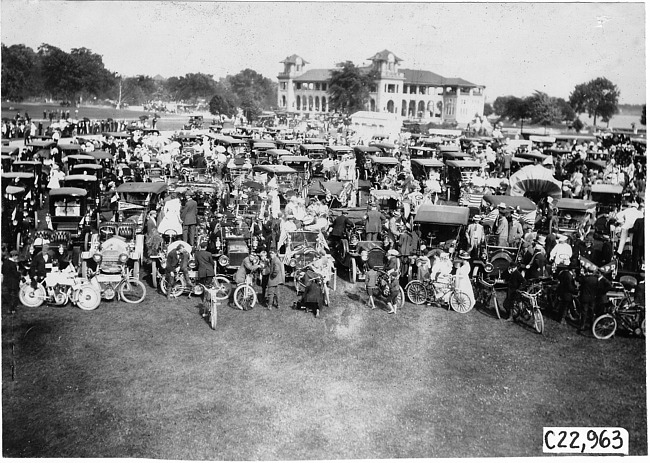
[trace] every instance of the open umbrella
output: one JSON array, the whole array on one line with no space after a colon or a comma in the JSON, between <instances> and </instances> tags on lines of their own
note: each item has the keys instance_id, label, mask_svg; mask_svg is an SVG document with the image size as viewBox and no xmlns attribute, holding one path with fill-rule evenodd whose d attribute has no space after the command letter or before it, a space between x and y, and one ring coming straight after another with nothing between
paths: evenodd
<instances>
[{"instance_id":1,"label":"open umbrella","mask_svg":"<svg viewBox=\"0 0 650 463\"><path fill-rule=\"evenodd\" d=\"M562 183L554 178L550 170L540 165L530 165L522 168L516 172L510 177L511 196L527 196L533 198L541 198L545 196L551 196L557 198L562 197Z\"/></svg>"},{"instance_id":2,"label":"open umbrella","mask_svg":"<svg viewBox=\"0 0 650 463\"><path fill-rule=\"evenodd\" d=\"M226 150L226 148L224 146L218 145L215 147L215 151L216 151L220 153L224 153Z\"/></svg>"},{"instance_id":3,"label":"open umbrella","mask_svg":"<svg viewBox=\"0 0 650 463\"><path fill-rule=\"evenodd\" d=\"M150 119L149 118L149 116L147 115L142 115L140 116L139 117L139 118L141 121L146 120Z\"/></svg>"}]
</instances>

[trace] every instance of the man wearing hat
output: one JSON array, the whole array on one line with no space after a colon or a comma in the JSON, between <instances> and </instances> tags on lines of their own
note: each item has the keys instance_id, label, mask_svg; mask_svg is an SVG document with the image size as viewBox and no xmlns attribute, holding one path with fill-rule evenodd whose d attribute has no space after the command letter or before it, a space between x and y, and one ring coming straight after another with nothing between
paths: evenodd
<instances>
[{"instance_id":1,"label":"man wearing hat","mask_svg":"<svg viewBox=\"0 0 650 463\"><path fill-rule=\"evenodd\" d=\"M341 240L345 235L346 230L348 227L353 228L355 224L349 219L347 210L343 210L339 216L335 219L332 225L332 229L330 235L333 242L337 242Z\"/></svg>"},{"instance_id":2,"label":"man wearing hat","mask_svg":"<svg viewBox=\"0 0 650 463\"><path fill-rule=\"evenodd\" d=\"M267 288L267 310L272 308L270 307L279 308L279 285L284 284L285 280L284 265L280 260L277 254L277 250L273 247L269 252L269 278Z\"/></svg>"},{"instance_id":3,"label":"man wearing hat","mask_svg":"<svg viewBox=\"0 0 650 463\"><path fill-rule=\"evenodd\" d=\"M51 255L49 252L49 241L42 241L42 251L36 254L30 267L31 284L33 288L37 288L37 283L42 281L47 277L47 273L51 271L53 260ZM38 240L36 240L33 245L39 245Z\"/></svg>"},{"instance_id":4,"label":"man wearing hat","mask_svg":"<svg viewBox=\"0 0 650 463\"><path fill-rule=\"evenodd\" d=\"M622 255L626 243L631 230L634 226L636 220L643 217L643 211L639 209L639 204L634 200L627 208L617 214L616 219L617 223L621 225L621 232L617 250L618 256Z\"/></svg>"},{"instance_id":5,"label":"man wearing hat","mask_svg":"<svg viewBox=\"0 0 650 463\"><path fill-rule=\"evenodd\" d=\"M182 208L180 213L182 224L183 241L187 242L190 246L194 247L196 231L198 205L191 195L191 191L187 191L184 193L186 201Z\"/></svg>"},{"instance_id":6,"label":"man wearing hat","mask_svg":"<svg viewBox=\"0 0 650 463\"><path fill-rule=\"evenodd\" d=\"M17 266L18 252L15 250L8 252L3 248L2 257L2 300L3 306L7 307L8 313L14 314L19 304L19 293L21 276Z\"/></svg>"},{"instance_id":7,"label":"man wearing hat","mask_svg":"<svg viewBox=\"0 0 650 463\"><path fill-rule=\"evenodd\" d=\"M495 220L493 227L494 232L498 237L498 246L504 247L508 247L508 243L509 225L506 216L507 209L506 204L502 202L497 206L498 210L498 214Z\"/></svg>"},{"instance_id":8,"label":"man wearing hat","mask_svg":"<svg viewBox=\"0 0 650 463\"><path fill-rule=\"evenodd\" d=\"M506 218L508 222L508 245L511 247L518 247L523 236L523 228L520 221L513 215L514 208L508 206Z\"/></svg>"},{"instance_id":9,"label":"man wearing hat","mask_svg":"<svg viewBox=\"0 0 650 463\"><path fill-rule=\"evenodd\" d=\"M533 245L532 254L524 256L524 266L526 278L533 279L540 278L544 276L546 272L546 254L544 249L545 237L540 235L537 238Z\"/></svg>"},{"instance_id":10,"label":"man wearing hat","mask_svg":"<svg viewBox=\"0 0 650 463\"><path fill-rule=\"evenodd\" d=\"M578 290L574 273L568 266L562 265L558 267L558 271L557 280L560 282L557 288L558 302L557 310L560 314L560 324L565 325L566 323L566 317L572 304L574 304L574 300L578 294Z\"/></svg>"},{"instance_id":11,"label":"man wearing hat","mask_svg":"<svg viewBox=\"0 0 650 463\"><path fill-rule=\"evenodd\" d=\"M577 333L579 334L583 331L588 331L589 325L594 317L595 309L600 301L604 307L606 300L606 294L612 287L611 282L604 277L597 268L592 270L587 270L587 273L580 278L579 300L580 302L580 319Z\"/></svg>"}]
</instances>

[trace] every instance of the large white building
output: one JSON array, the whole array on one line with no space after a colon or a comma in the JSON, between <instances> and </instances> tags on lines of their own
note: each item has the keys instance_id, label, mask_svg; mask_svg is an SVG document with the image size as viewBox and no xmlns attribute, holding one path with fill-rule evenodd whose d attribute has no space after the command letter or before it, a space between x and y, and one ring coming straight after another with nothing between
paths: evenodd
<instances>
[{"instance_id":1,"label":"large white building","mask_svg":"<svg viewBox=\"0 0 650 463\"><path fill-rule=\"evenodd\" d=\"M428 122L467 124L477 115L482 116L485 101L484 86L471 83L461 78L447 78L426 70L401 69L400 65L401 59L388 50L384 50L369 58L371 64L363 69L367 71L376 70L379 76L371 90L366 106L367 111L393 113L409 119L417 119ZM278 105L280 109L301 114L321 114L329 111L327 85L332 69L305 69L308 62L295 54L283 60L284 70L278 76Z\"/></svg>"}]
</instances>

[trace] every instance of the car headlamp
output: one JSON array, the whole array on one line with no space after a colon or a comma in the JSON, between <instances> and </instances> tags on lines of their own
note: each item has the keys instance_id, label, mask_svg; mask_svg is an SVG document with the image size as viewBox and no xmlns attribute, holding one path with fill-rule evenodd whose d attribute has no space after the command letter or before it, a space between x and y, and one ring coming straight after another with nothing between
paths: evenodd
<instances>
[{"instance_id":1,"label":"car headlamp","mask_svg":"<svg viewBox=\"0 0 650 463\"><path fill-rule=\"evenodd\" d=\"M100 263L102 260L102 255L100 254L95 254L93 255L93 259L96 263Z\"/></svg>"},{"instance_id":2,"label":"car headlamp","mask_svg":"<svg viewBox=\"0 0 650 463\"><path fill-rule=\"evenodd\" d=\"M125 263L126 263L128 259L128 255L123 253L124 254L120 254L118 259L120 263L124 264Z\"/></svg>"},{"instance_id":3,"label":"car headlamp","mask_svg":"<svg viewBox=\"0 0 650 463\"><path fill-rule=\"evenodd\" d=\"M296 259L295 258L291 258L289 264L291 267L295 267L297 263Z\"/></svg>"},{"instance_id":4,"label":"car headlamp","mask_svg":"<svg viewBox=\"0 0 650 463\"><path fill-rule=\"evenodd\" d=\"M218 261L219 265L220 265L223 267L227 266L229 263L229 259L227 256L223 255L219 257Z\"/></svg>"}]
</instances>

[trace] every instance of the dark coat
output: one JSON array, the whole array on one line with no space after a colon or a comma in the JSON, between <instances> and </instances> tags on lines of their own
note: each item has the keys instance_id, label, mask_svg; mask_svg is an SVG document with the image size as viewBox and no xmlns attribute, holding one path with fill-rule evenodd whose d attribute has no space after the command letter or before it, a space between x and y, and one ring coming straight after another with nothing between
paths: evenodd
<instances>
[{"instance_id":1,"label":"dark coat","mask_svg":"<svg viewBox=\"0 0 650 463\"><path fill-rule=\"evenodd\" d=\"M21 275L18 269L16 262L9 259L4 259L2 262L2 266L3 284L7 289L12 289L16 291L20 284Z\"/></svg>"},{"instance_id":2,"label":"dark coat","mask_svg":"<svg viewBox=\"0 0 650 463\"><path fill-rule=\"evenodd\" d=\"M559 272L558 277L559 284L557 289L558 299L561 301L567 302L572 300L573 296L577 295L578 291L574 277L570 270L564 269Z\"/></svg>"},{"instance_id":3,"label":"dark coat","mask_svg":"<svg viewBox=\"0 0 650 463\"><path fill-rule=\"evenodd\" d=\"M167 254L166 263L166 272L169 273L173 272L180 263L179 257L177 252L170 252Z\"/></svg>"},{"instance_id":4,"label":"dark coat","mask_svg":"<svg viewBox=\"0 0 650 463\"><path fill-rule=\"evenodd\" d=\"M186 203L181 210L181 218L183 225L196 225L197 221L197 202L193 198L189 198Z\"/></svg>"},{"instance_id":5,"label":"dark coat","mask_svg":"<svg viewBox=\"0 0 650 463\"><path fill-rule=\"evenodd\" d=\"M206 250L199 250L194 253L194 257L198 268L198 277L200 278L211 277L215 276L214 269L214 260L211 253Z\"/></svg>"},{"instance_id":6,"label":"dark coat","mask_svg":"<svg viewBox=\"0 0 650 463\"><path fill-rule=\"evenodd\" d=\"M51 268L52 261L52 257L48 254L48 262L46 263L43 252L39 252L34 258L30 268L30 276L35 277L46 278L48 270L48 263Z\"/></svg>"},{"instance_id":7,"label":"dark coat","mask_svg":"<svg viewBox=\"0 0 650 463\"><path fill-rule=\"evenodd\" d=\"M323 294L321 290L320 285L315 281L311 279L317 275L313 272L307 272L303 277L302 283L305 285L305 291L303 295L302 302L305 303L318 303L319 310L322 310L323 304Z\"/></svg>"},{"instance_id":8,"label":"dark coat","mask_svg":"<svg viewBox=\"0 0 650 463\"><path fill-rule=\"evenodd\" d=\"M342 237L345 235L346 227L348 226L353 228L354 224L346 215L340 214L334 221L332 227L331 235L337 237Z\"/></svg>"},{"instance_id":9,"label":"dark coat","mask_svg":"<svg viewBox=\"0 0 650 463\"><path fill-rule=\"evenodd\" d=\"M277 286L285 282L285 278L284 265L277 256L270 260L269 279L268 286L272 287Z\"/></svg>"}]
</instances>

